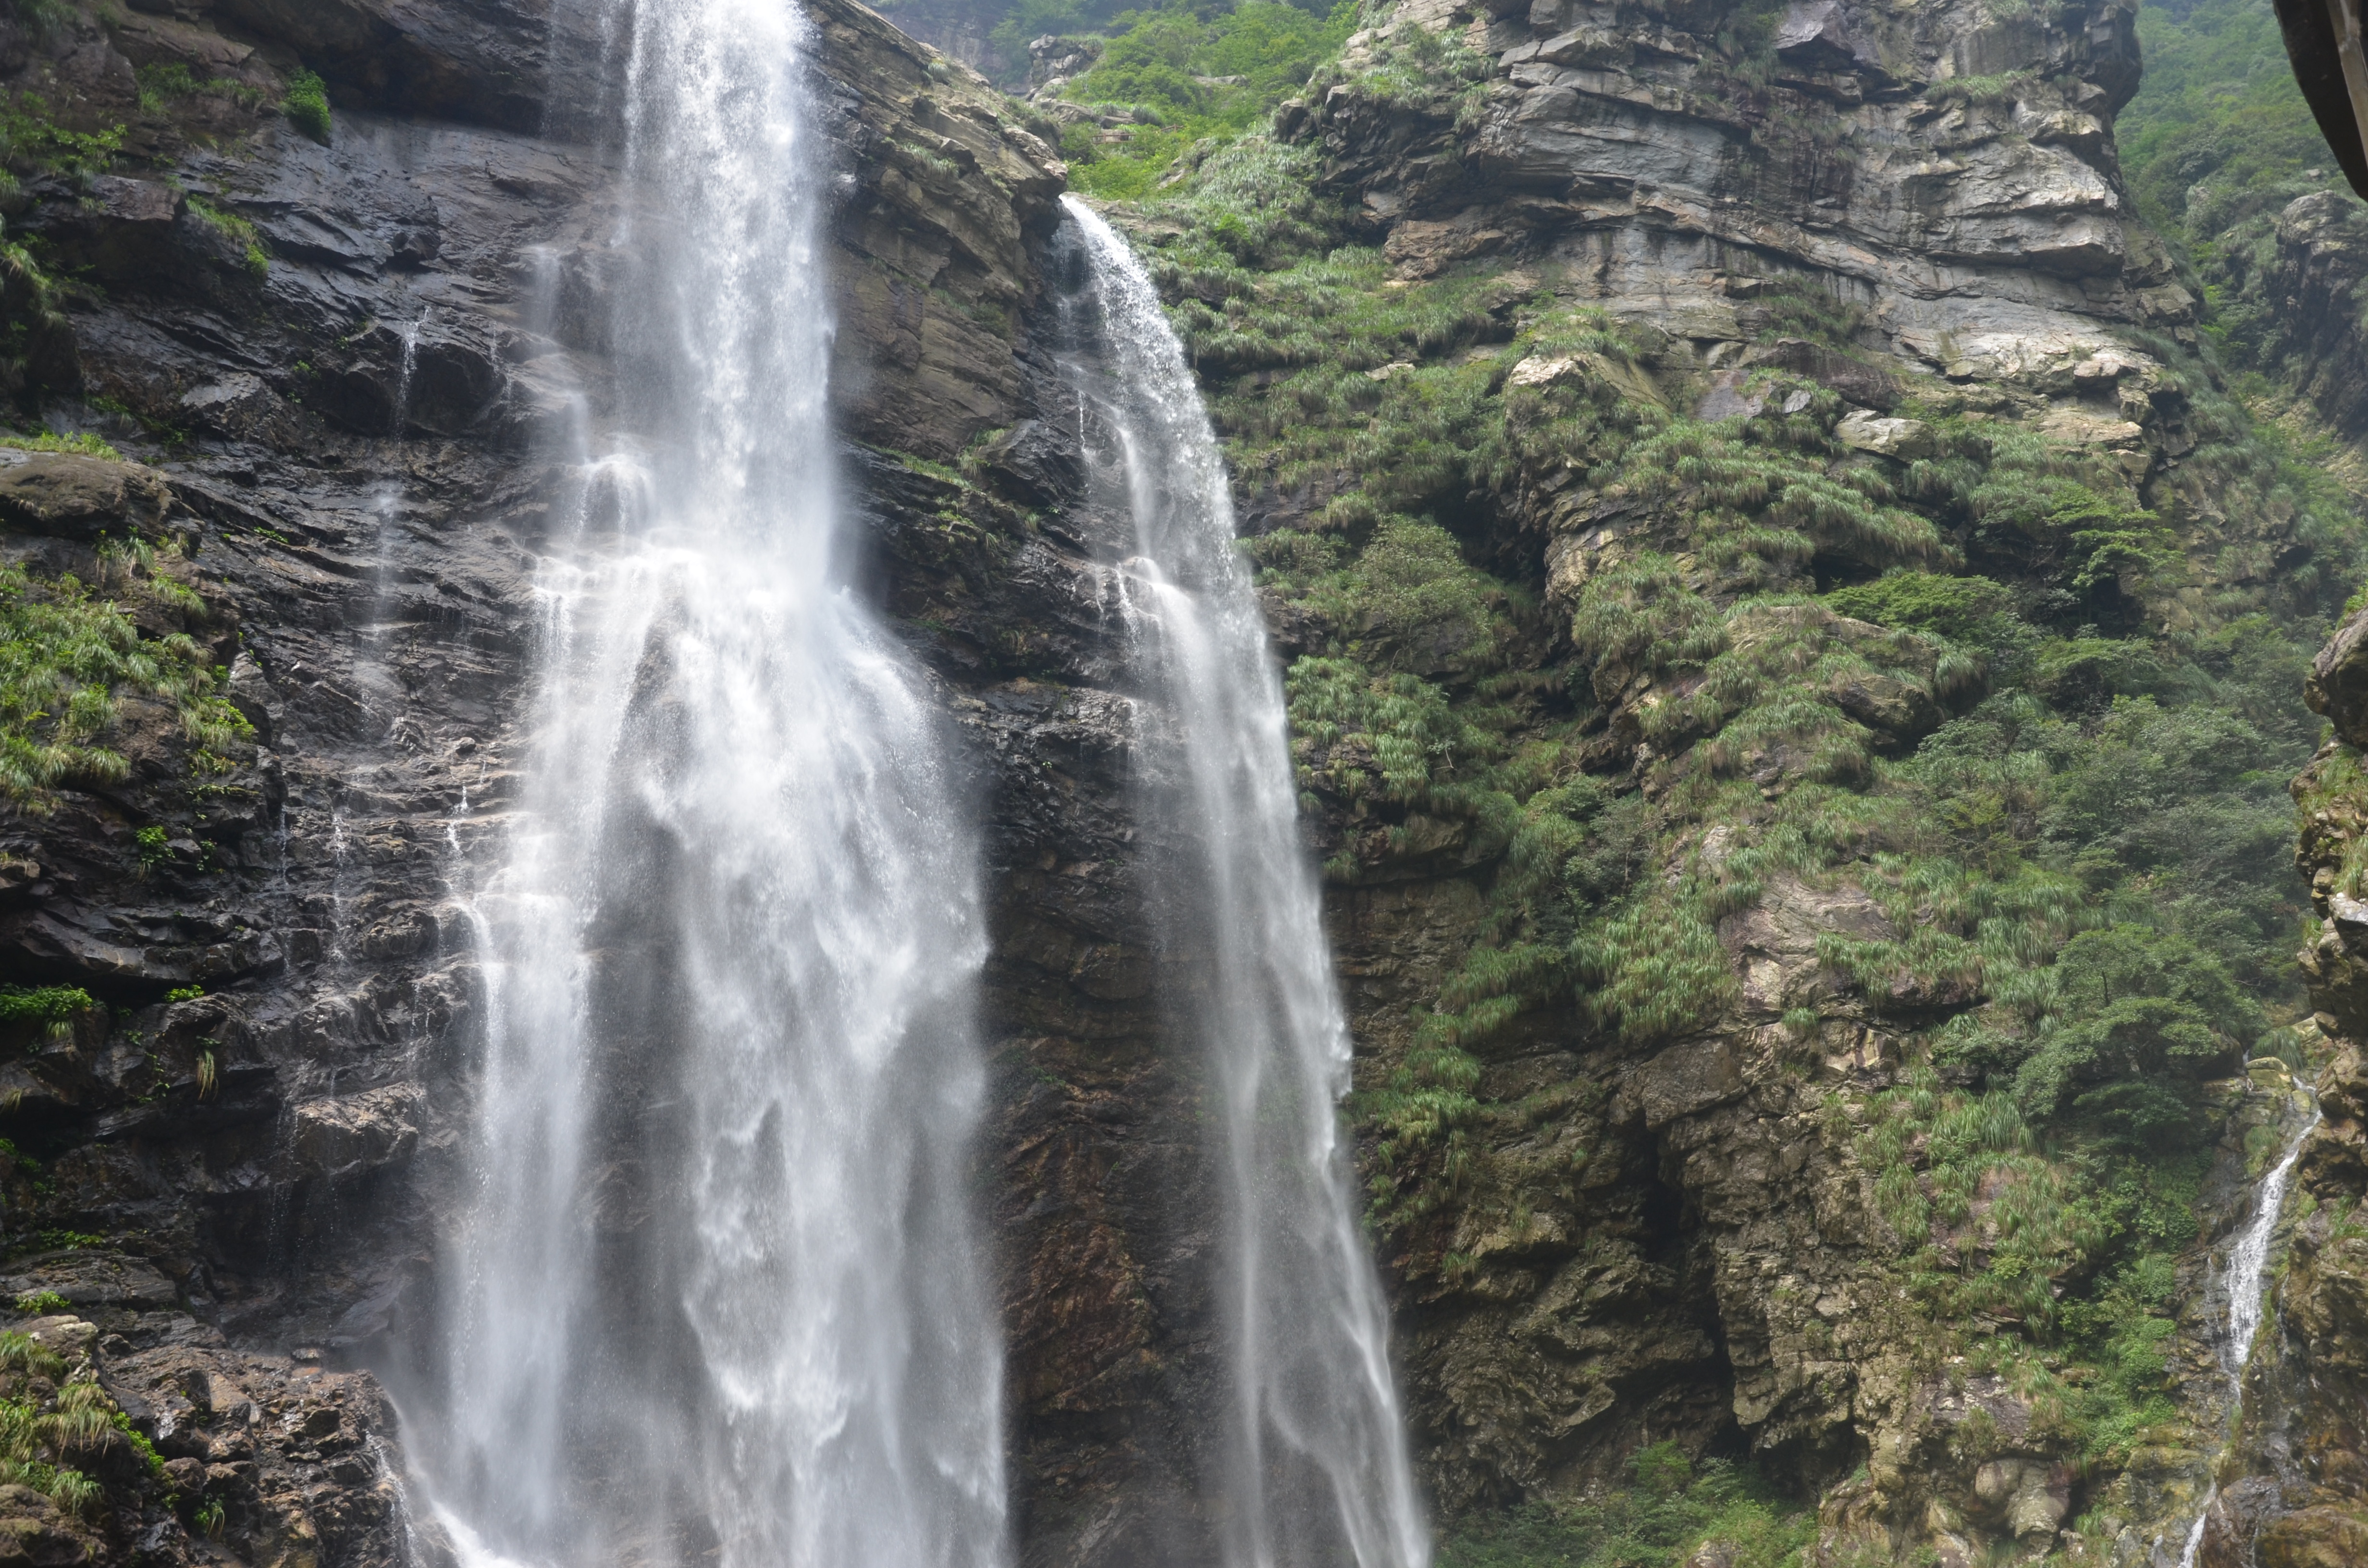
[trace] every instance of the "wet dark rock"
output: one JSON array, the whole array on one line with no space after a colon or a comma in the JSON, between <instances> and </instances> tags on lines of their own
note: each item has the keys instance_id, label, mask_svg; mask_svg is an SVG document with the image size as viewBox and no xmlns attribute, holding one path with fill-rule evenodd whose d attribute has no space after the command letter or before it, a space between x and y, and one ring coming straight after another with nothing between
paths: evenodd
<instances>
[{"instance_id":1,"label":"wet dark rock","mask_svg":"<svg viewBox=\"0 0 2368 1568\"><path fill-rule=\"evenodd\" d=\"M328 75L343 95L370 107L422 116L472 120L526 133L538 130L542 117L551 29L548 6L521 0L453 0L431 6L402 5L393 0L218 0L215 9L222 18L287 47Z\"/></svg>"},{"instance_id":2,"label":"wet dark rock","mask_svg":"<svg viewBox=\"0 0 2368 1568\"><path fill-rule=\"evenodd\" d=\"M1075 437L1041 420L1026 420L984 445L975 456L988 481L1021 506L1056 510L1081 499L1086 485L1083 460Z\"/></svg>"}]
</instances>

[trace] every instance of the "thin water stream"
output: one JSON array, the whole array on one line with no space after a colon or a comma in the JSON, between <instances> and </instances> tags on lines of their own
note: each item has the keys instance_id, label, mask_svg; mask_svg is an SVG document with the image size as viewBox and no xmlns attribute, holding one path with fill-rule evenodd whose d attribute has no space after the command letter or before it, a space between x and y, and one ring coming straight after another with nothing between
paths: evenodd
<instances>
[{"instance_id":1,"label":"thin water stream","mask_svg":"<svg viewBox=\"0 0 2368 1568\"><path fill-rule=\"evenodd\" d=\"M1411 1472L1388 1348L1388 1315L1361 1224L1338 1108L1349 1085L1350 1040L1330 957L1314 859L1300 837L1282 687L1248 571L1237 550L1229 482L1193 376L1147 276L1122 239L1075 196L1066 204L1073 335L1086 354L1071 363L1093 469L1109 502L1133 519L1133 547L1110 577L1134 641L1134 673L1154 715L1137 740L1147 823L1165 824L1177 842L1155 868L1170 946L1191 960L1173 999L1199 1038L1212 1078L1227 1230L1220 1286L1234 1387L1219 1517L1227 1568L1354 1563L1359 1568L1424 1568L1430 1548Z\"/></svg>"},{"instance_id":2,"label":"thin water stream","mask_svg":"<svg viewBox=\"0 0 2368 1568\"><path fill-rule=\"evenodd\" d=\"M2232 1422L2240 1415L2244 1375L2267 1308L2264 1282L2277 1225L2305 1142L2321 1119L2316 1108L2311 1117L2292 1137L2279 1161L2257 1186L2249 1218L2228 1250L2225 1272L2226 1329L2218 1346L2219 1359L2229 1380ZM2185 1539L2179 1568L2195 1568L2211 1509L2219 1494L2216 1477L2209 1488Z\"/></svg>"}]
</instances>

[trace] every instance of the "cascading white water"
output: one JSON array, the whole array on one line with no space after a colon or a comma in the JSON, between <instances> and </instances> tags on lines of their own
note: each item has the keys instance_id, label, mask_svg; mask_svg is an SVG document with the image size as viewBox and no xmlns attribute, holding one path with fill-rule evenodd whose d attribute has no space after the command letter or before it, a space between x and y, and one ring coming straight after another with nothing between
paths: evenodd
<instances>
[{"instance_id":1,"label":"cascading white water","mask_svg":"<svg viewBox=\"0 0 2368 1568\"><path fill-rule=\"evenodd\" d=\"M416 1422L425 1488L464 1559L558 1564L706 1561L772 1568L989 1568L1007 1557L997 1334L964 1177L984 1081L971 1011L984 940L972 838L949 780L936 708L896 646L834 580L836 504L825 405L830 335L815 223L827 166L805 102L809 26L795 0L605 0L621 58L626 139L619 252L641 270L617 295L613 455L591 466L538 581L544 613L531 734L502 868L476 898L487 1007L466 1215L447 1257L442 1418Z\"/></svg>"},{"instance_id":2,"label":"cascading white water","mask_svg":"<svg viewBox=\"0 0 2368 1568\"><path fill-rule=\"evenodd\" d=\"M1299 835L1283 696L1249 574L1237 551L1228 481L1190 370L1147 276L1125 244L1090 208L1068 197L1069 241L1080 253L1103 374L1075 377L1109 439L1091 457L1133 517L1135 552L1112 576L1137 638L1136 676L1158 717L1136 744L1160 822L1179 840L1156 896L1201 971L1189 984L1218 1104L1230 1241L1219 1269L1235 1388L1221 1521L1225 1562L1234 1568L1354 1563L1360 1568L1422 1568L1430 1556L1388 1358L1387 1312L1360 1225L1337 1108L1349 1085L1349 1040L1326 941L1315 871Z\"/></svg>"},{"instance_id":3,"label":"cascading white water","mask_svg":"<svg viewBox=\"0 0 2368 1568\"><path fill-rule=\"evenodd\" d=\"M2253 1211L2228 1253L2225 1272L2227 1323L2217 1350L2224 1369L2229 1377L2232 1403L2241 1401L2243 1379L2266 1309L2264 1279L2278 1221L2305 1141L2320 1119L2316 1109L2256 1189ZM2215 1480L2189 1530L2180 1557L2180 1568L2194 1568L2217 1488Z\"/></svg>"}]
</instances>

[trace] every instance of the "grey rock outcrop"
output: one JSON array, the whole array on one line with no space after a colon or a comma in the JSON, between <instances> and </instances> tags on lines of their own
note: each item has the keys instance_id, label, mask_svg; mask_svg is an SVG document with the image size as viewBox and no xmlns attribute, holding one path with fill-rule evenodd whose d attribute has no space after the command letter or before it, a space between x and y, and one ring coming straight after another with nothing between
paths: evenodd
<instances>
[{"instance_id":1,"label":"grey rock outcrop","mask_svg":"<svg viewBox=\"0 0 2368 1568\"><path fill-rule=\"evenodd\" d=\"M2191 335L2194 301L2173 277L2169 255L2133 210L2112 157L2109 124L2139 79L2132 7L2114 0L2077 7L2057 19L1967 6L1907 7L1795 0L1779 19L1765 62L1725 33L1725 14L1544 0L1527 8L1412 0L1349 43L1349 62L1381 58L1426 29L1496 63L1429 124L1338 85L1284 117L1289 133L1322 142L1329 182L1359 202L1407 277L1479 255L1529 255L1591 281L1591 294L1613 313L1643 319L1707 355L1733 352L1767 335L1767 286L1795 278L1863 312L1860 340L1920 369L1964 381L2057 379L2107 344L2109 324Z\"/></svg>"}]
</instances>

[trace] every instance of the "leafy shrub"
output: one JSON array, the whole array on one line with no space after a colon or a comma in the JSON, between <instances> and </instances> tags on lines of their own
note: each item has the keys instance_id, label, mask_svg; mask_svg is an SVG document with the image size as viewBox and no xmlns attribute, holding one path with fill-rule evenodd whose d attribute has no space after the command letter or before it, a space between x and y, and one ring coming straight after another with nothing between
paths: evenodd
<instances>
[{"instance_id":1,"label":"leafy shrub","mask_svg":"<svg viewBox=\"0 0 2368 1568\"><path fill-rule=\"evenodd\" d=\"M13 175L52 173L79 177L103 173L120 153L127 130L121 124L101 131L77 132L60 124L51 105L38 95L27 91L0 109L0 161Z\"/></svg>"},{"instance_id":2,"label":"leafy shrub","mask_svg":"<svg viewBox=\"0 0 2368 1568\"><path fill-rule=\"evenodd\" d=\"M44 1025L63 1025L97 1006L88 993L80 987L55 986L33 988L0 984L0 1023L37 1023Z\"/></svg>"},{"instance_id":3,"label":"leafy shrub","mask_svg":"<svg viewBox=\"0 0 2368 1568\"><path fill-rule=\"evenodd\" d=\"M310 71L299 71L289 78L287 91L280 107L289 122L306 136L324 145L330 144L332 130L332 116L324 83L318 74Z\"/></svg>"}]
</instances>

